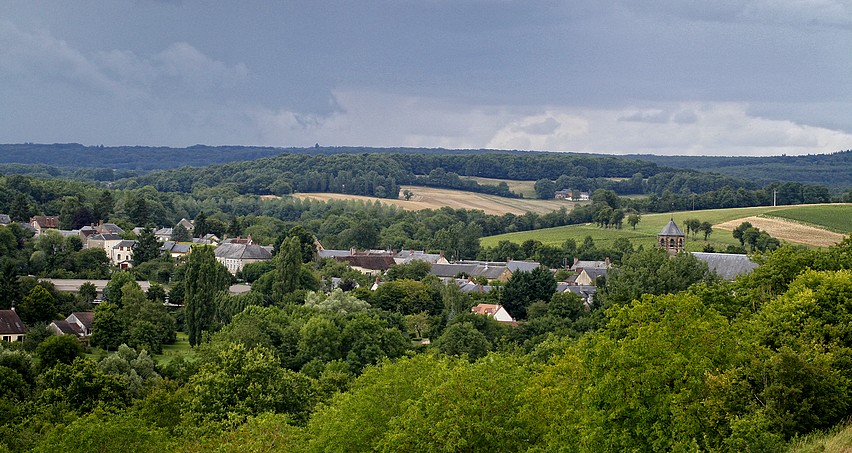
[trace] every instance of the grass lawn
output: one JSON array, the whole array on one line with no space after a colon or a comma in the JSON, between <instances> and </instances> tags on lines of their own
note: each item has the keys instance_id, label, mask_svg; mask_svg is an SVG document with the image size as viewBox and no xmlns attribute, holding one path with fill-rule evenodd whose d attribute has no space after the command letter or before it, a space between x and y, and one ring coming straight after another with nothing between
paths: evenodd
<instances>
[{"instance_id":1,"label":"grass lawn","mask_svg":"<svg viewBox=\"0 0 852 453\"><path fill-rule=\"evenodd\" d=\"M852 230L852 204L838 204L836 205L802 206L785 208L769 212L765 214L766 216L777 217L827 229L833 231L844 234L849 234Z\"/></svg>"},{"instance_id":2,"label":"grass lawn","mask_svg":"<svg viewBox=\"0 0 852 453\"><path fill-rule=\"evenodd\" d=\"M499 241L504 240L521 243L529 239L538 240L547 245L560 246L568 239L574 239L580 245L586 236L591 236L597 246L606 248L611 246L615 239L622 237L629 238L635 247L641 245L651 247L656 245L656 235L672 217L680 228L685 231L684 220L693 218L715 224L750 216L761 215L774 210L784 209L787 207L751 207L749 208L739 208L652 214L644 214L634 231L626 222L621 230L600 228L592 224L574 225L531 231L505 234L481 238L482 247L496 246ZM739 245L739 241L733 238L730 232L718 230L712 233L707 241L717 249L724 248L728 245ZM686 242L687 251L701 251L706 244L699 234L694 241L689 236Z\"/></svg>"},{"instance_id":3,"label":"grass lawn","mask_svg":"<svg viewBox=\"0 0 852 453\"><path fill-rule=\"evenodd\" d=\"M164 345L162 354L152 356L159 365L166 365L174 359L180 357L186 360L194 360L195 350L190 347L187 334L183 332L177 332L177 339L175 343L170 345Z\"/></svg>"}]
</instances>

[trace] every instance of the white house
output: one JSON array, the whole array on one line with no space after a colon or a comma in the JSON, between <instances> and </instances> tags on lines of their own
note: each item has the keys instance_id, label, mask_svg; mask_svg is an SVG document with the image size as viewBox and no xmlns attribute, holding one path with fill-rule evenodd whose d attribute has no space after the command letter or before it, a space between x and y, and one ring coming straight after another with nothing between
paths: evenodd
<instances>
[{"instance_id":1,"label":"white house","mask_svg":"<svg viewBox=\"0 0 852 453\"><path fill-rule=\"evenodd\" d=\"M513 323L515 322L514 318L508 313L502 305L496 304L487 304L481 303L471 308L471 312L475 314L486 315L491 317L500 322Z\"/></svg>"}]
</instances>

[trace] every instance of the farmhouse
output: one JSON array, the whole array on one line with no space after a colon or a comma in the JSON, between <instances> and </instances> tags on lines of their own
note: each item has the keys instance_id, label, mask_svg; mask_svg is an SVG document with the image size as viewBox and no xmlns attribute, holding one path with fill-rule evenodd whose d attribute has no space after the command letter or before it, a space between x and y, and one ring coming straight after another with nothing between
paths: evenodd
<instances>
[{"instance_id":1,"label":"farmhouse","mask_svg":"<svg viewBox=\"0 0 852 453\"><path fill-rule=\"evenodd\" d=\"M235 274L241 271L246 264L273 259L270 251L260 245L250 244L229 243L223 244L216 248L214 252L216 259L226 267L230 273Z\"/></svg>"},{"instance_id":2,"label":"farmhouse","mask_svg":"<svg viewBox=\"0 0 852 453\"><path fill-rule=\"evenodd\" d=\"M15 311L16 310L0 310L0 340L7 342L21 341L24 339L26 332L26 328Z\"/></svg>"},{"instance_id":3,"label":"farmhouse","mask_svg":"<svg viewBox=\"0 0 852 453\"><path fill-rule=\"evenodd\" d=\"M48 327L56 335L73 335L81 339L86 339L91 336L94 317L94 312L74 312L64 320L54 320Z\"/></svg>"}]
</instances>

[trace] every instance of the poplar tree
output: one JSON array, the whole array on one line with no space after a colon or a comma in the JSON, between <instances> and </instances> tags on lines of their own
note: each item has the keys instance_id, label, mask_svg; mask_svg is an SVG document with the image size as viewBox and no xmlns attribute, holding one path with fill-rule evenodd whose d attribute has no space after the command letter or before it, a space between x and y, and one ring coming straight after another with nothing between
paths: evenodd
<instances>
[{"instance_id":1,"label":"poplar tree","mask_svg":"<svg viewBox=\"0 0 852 453\"><path fill-rule=\"evenodd\" d=\"M209 329L213 321L215 310L215 297L218 292L227 289L231 279L227 269L215 259L212 247L202 245L193 247L188 259L184 281L184 299L187 329L190 345L194 346L200 343L202 338L202 332Z\"/></svg>"},{"instance_id":2,"label":"poplar tree","mask_svg":"<svg viewBox=\"0 0 852 453\"><path fill-rule=\"evenodd\" d=\"M300 239L296 236L291 236L283 241L276 259L276 280L273 286L273 291L276 298L280 300L286 295L298 289L300 269L302 261L302 253Z\"/></svg>"}]
</instances>

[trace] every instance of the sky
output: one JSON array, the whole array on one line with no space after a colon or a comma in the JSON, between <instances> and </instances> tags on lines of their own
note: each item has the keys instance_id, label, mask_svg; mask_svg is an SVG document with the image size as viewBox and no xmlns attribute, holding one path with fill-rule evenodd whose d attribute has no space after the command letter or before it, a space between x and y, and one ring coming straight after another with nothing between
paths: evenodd
<instances>
[{"instance_id":1,"label":"sky","mask_svg":"<svg viewBox=\"0 0 852 453\"><path fill-rule=\"evenodd\" d=\"M789 155L827 153L852 149L852 0L607 0L519 1L497 0L277 1L111 0L39 1L0 0L0 143L65 143L168 146L212 145L429 147L510 149L625 154L710 155Z\"/></svg>"}]
</instances>

